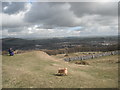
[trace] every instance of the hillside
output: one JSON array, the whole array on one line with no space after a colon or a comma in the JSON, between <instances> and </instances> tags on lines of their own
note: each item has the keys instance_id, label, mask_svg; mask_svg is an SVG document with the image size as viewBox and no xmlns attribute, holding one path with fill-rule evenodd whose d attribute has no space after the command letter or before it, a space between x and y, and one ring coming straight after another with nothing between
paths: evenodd
<instances>
[{"instance_id":1,"label":"hillside","mask_svg":"<svg viewBox=\"0 0 120 90\"><path fill-rule=\"evenodd\" d=\"M3 88L114 88L118 87L118 62L118 57L117 55L113 56L109 56L91 60L87 60L85 61L89 63L89 65L82 65L74 64L73 62L71 63L66 62L59 58L58 57L50 56L45 53L41 51L31 51L33 52L21 53L23 54L18 54L12 57L8 56L2 56L3 64L2 63L3 75L3 80L2 82ZM63 68L66 67L68 68L68 76L56 76L55 73L57 73L58 68Z\"/></svg>"},{"instance_id":2,"label":"hillside","mask_svg":"<svg viewBox=\"0 0 120 90\"><path fill-rule=\"evenodd\" d=\"M3 38L2 41L2 50L8 50L10 47L16 50L16 49L21 50L45 50L43 49L48 50L54 50L63 49L67 47L67 48L72 49L68 51L71 52L73 48L75 50L77 46L77 50L82 51L102 51L106 50L104 51L114 50L118 50L118 46L117 48L118 42L118 37L109 36L111 37L109 37L72 37L66 38L68 37L61 38L57 38L41 39L29 39L13 38ZM109 45L106 45L107 44ZM78 48L79 47L81 48Z\"/></svg>"}]
</instances>

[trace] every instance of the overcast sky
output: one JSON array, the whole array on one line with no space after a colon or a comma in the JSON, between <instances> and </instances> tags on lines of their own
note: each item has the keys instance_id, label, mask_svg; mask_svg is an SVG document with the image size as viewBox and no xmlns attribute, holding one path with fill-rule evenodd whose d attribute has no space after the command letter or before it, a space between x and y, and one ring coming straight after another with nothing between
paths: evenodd
<instances>
[{"instance_id":1,"label":"overcast sky","mask_svg":"<svg viewBox=\"0 0 120 90\"><path fill-rule=\"evenodd\" d=\"M2 12L0 12L0 13L2 16L2 35L3 39L4 37L31 38L35 38L54 37L62 37L81 36L96 36L117 35L118 33L118 3L116 2L65 2L67 3L61 2L32 2L34 3L26 2L2 2ZM1 29L0 31L1 33Z\"/></svg>"}]
</instances>

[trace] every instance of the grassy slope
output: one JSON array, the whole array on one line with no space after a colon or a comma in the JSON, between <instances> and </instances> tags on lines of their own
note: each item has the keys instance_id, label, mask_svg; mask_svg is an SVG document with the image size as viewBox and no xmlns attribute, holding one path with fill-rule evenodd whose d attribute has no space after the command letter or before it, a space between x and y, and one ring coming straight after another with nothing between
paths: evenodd
<instances>
[{"instance_id":1,"label":"grassy slope","mask_svg":"<svg viewBox=\"0 0 120 90\"><path fill-rule=\"evenodd\" d=\"M116 63L118 59L117 56L109 56L100 58L98 59L88 60L86 61L90 63L90 65L77 65L73 63L68 63L63 61L63 60L56 58L52 56L49 56L43 52L39 51L32 51L34 52L30 52L16 55L12 57L8 56L4 56L2 57L3 63L3 88L23 88L21 87L28 88L71 88L111 88L118 87L118 72L117 74L118 68L118 63ZM57 71L59 67L67 67L68 69L68 76L56 76L54 75Z\"/></svg>"}]
</instances>

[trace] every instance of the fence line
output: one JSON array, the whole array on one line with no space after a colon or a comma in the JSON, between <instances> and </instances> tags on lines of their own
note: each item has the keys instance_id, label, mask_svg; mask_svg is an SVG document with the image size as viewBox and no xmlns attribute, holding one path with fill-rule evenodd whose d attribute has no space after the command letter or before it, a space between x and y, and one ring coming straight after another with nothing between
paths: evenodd
<instances>
[{"instance_id":1,"label":"fence line","mask_svg":"<svg viewBox=\"0 0 120 90\"><path fill-rule=\"evenodd\" d=\"M83 56L78 56L74 57L66 58L63 60L70 62L68 61L79 60L84 60L98 58L104 56L116 55L120 53L119 51L110 51L112 52L107 52L96 54L89 55Z\"/></svg>"}]
</instances>

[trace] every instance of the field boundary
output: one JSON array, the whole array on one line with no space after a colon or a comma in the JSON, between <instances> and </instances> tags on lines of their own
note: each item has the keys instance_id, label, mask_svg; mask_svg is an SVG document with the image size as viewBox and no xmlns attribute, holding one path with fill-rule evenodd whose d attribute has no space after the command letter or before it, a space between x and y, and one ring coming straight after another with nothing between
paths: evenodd
<instances>
[{"instance_id":1,"label":"field boundary","mask_svg":"<svg viewBox=\"0 0 120 90\"><path fill-rule=\"evenodd\" d=\"M87 55L83 56L79 56L66 58L65 57L64 61L71 62L69 61L80 60L84 60L97 58L105 56L115 55L119 54L119 51L113 51L109 52L106 52L97 54Z\"/></svg>"}]
</instances>

